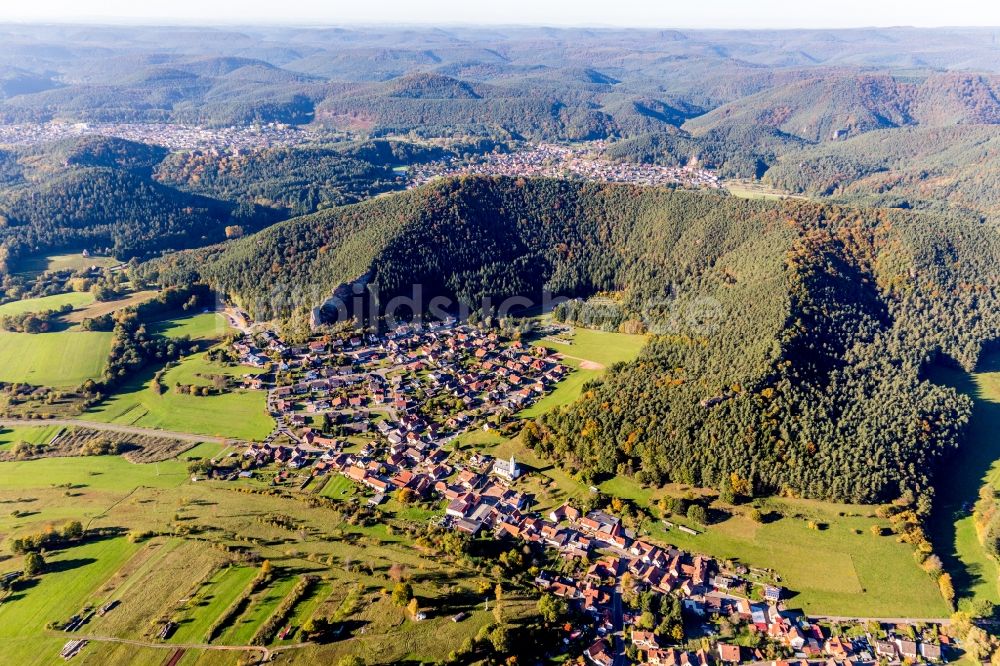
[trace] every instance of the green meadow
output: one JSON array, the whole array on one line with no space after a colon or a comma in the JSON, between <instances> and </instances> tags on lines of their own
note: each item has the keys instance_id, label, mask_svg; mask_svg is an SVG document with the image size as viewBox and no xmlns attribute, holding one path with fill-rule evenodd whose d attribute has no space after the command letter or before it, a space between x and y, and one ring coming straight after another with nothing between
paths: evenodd
<instances>
[{"instance_id":1,"label":"green meadow","mask_svg":"<svg viewBox=\"0 0 1000 666\"><path fill-rule=\"evenodd\" d=\"M0 605L0 641L4 646L4 660L16 664L50 664L58 662L58 653L65 640L39 643L39 638L45 636L45 625L51 621L65 621L99 597L98 587L113 575L139 547L123 538L113 538L86 543L66 550L47 554L47 571L26 590L15 592ZM4 571L13 567L14 561L4 562Z\"/></svg>"},{"instance_id":2,"label":"green meadow","mask_svg":"<svg viewBox=\"0 0 1000 666\"><path fill-rule=\"evenodd\" d=\"M967 373L957 368L939 365L931 369L930 378L937 383L951 386L972 398L974 402L972 418L960 449L946 460L938 474L947 482L940 484L935 497L935 506L930 525L930 535L936 551L942 559L945 568L952 576L960 606L967 605L972 599L981 598L1000 604L1000 570L997 563L988 556L978 539L971 514L971 509L983 484L989 482L1000 488L1000 352L985 353L975 372Z\"/></svg>"},{"instance_id":3,"label":"green meadow","mask_svg":"<svg viewBox=\"0 0 1000 666\"><path fill-rule=\"evenodd\" d=\"M24 442L35 445L48 443L62 430L62 426L53 426L21 426L10 428L0 428L0 450L8 449L16 443L20 442Z\"/></svg>"},{"instance_id":4,"label":"green meadow","mask_svg":"<svg viewBox=\"0 0 1000 666\"><path fill-rule=\"evenodd\" d=\"M159 395L152 390L153 374L147 371L126 384L114 395L100 405L84 415L84 419L240 439L263 439L275 425L266 410L266 394L262 391L253 391L236 388L220 395L198 396L177 393L174 384L212 386L211 375L225 375L241 377L261 370L240 366L228 366L209 361L205 353L198 353L185 358L164 373L162 379L165 390Z\"/></svg>"},{"instance_id":5,"label":"green meadow","mask_svg":"<svg viewBox=\"0 0 1000 666\"><path fill-rule=\"evenodd\" d=\"M186 336L193 340L203 341L221 339L229 329L227 321L223 315L213 312L209 312L183 317L179 317L151 323L149 327L151 332L173 338L178 338Z\"/></svg>"},{"instance_id":6,"label":"green meadow","mask_svg":"<svg viewBox=\"0 0 1000 666\"><path fill-rule=\"evenodd\" d=\"M0 331L0 382L18 382L62 388L77 387L88 379L99 379L106 365L112 336L111 332L80 332L70 331L33 334Z\"/></svg>"},{"instance_id":7,"label":"green meadow","mask_svg":"<svg viewBox=\"0 0 1000 666\"><path fill-rule=\"evenodd\" d=\"M564 364L574 369L572 373L536 403L520 413L523 418L534 418L553 409L572 403L582 394L584 383L599 377L607 367L617 362L626 362L636 358L647 340L646 336L607 332L574 327L573 332L558 336L558 340L566 340L572 344L557 343L551 338L544 338L534 342L563 355Z\"/></svg>"},{"instance_id":8,"label":"green meadow","mask_svg":"<svg viewBox=\"0 0 1000 666\"><path fill-rule=\"evenodd\" d=\"M13 301L0 305L0 316L7 315L16 315L29 312L39 312L58 309L65 305L71 305L74 309L86 306L94 302L94 296L88 292L68 292L49 296Z\"/></svg>"}]
</instances>

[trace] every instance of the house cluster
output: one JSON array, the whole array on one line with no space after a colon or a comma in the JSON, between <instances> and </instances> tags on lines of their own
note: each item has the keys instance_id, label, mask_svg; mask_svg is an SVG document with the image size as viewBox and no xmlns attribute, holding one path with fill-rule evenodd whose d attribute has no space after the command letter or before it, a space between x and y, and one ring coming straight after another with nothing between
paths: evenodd
<instances>
[{"instance_id":1,"label":"house cluster","mask_svg":"<svg viewBox=\"0 0 1000 666\"><path fill-rule=\"evenodd\" d=\"M393 446L414 434L408 423L415 418L425 422L422 432L431 439L439 435L458 432L479 425L493 415L507 416L534 403L567 374L569 370L543 348L532 348L520 342L505 343L496 332L450 321L423 325L418 323L402 325L382 335L366 334L344 339L320 340L300 345L287 345L272 332L243 336L233 343L233 350L243 364L259 368L273 363L278 374L293 381L269 387L260 376L248 376L243 383L249 388L269 389L268 407L287 435L302 427L309 417L320 416L342 429L362 433L383 418L400 425L396 430L383 433Z\"/></svg>"},{"instance_id":2,"label":"house cluster","mask_svg":"<svg viewBox=\"0 0 1000 666\"><path fill-rule=\"evenodd\" d=\"M565 145L550 143L531 144L528 148L508 153L489 153L470 163L459 163L453 158L413 167L409 187L416 187L436 178L472 174L497 176L574 178L583 180L628 183L653 186L680 185L691 187L719 188L719 180L715 172L693 165L678 167L611 161L602 156L607 145L603 140L583 144Z\"/></svg>"},{"instance_id":3,"label":"house cluster","mask_svg":"<svg viewBox=\"0 0 1000 666\"><path fill-rule=\"evenodd\" d=\"M439 525L475 536L486 534L557 551L573 575L541 570L534 584L591 617L596 634L583 652L588 662L603 666L634 662L664 666L757 663L773 666L842 666L886 661L933 662L942 659L940 640L915 640L889 632L849 639L833 634L782 604L783 590L758 572L638 538L614 515L604 510L583 511L567 503L542 516L532 509L533 497L519 489L516 481L525 471L513 457L452 454L444 445L458 433L487 424L489 415L515 410L526 403L514 397L558 381L566 370L543 349L533 349L521 343L504 344L493 332L447 321L433 326L407 325L384 334L288 346L271 332L238 341L234 348L242 359L266 358L295 379L293 383L269 390L269 403L291 442L250 444L244 453L245 466L278 465L286 479L294 469L310 469L309 480L338 474L371 491L369 505L379 505L389 493L408 491L415 498L446 502ZM711 638L702 650L685 651L672 640L640 627L640 612L625 601L633 590L677 597L688 625L701 626L701 635ZM763 651L712 640L712 621L724 618L795 659L769 663ZM333 422L365 420L369 435L364 446L303 424L305 414L328 413ZM621 660L625 643L637 660Z\"/></svg>"},{"instance_id":4,"label":"house cluster","mask_svg":"<svg viewBox=\"0 0 1000 666\"><path fill-rule=\"evenodd\" d=\"M313 134L306 130L280 123L212 128L166 123L101 123L69 122L57 120L45 123L0 124L0 145L34 145L83 136L104 136L164 146L172 150L196 150L213 151L217 153L263 149L271 147L304 143L313 139Z\"/></svg>"}]
</instances>

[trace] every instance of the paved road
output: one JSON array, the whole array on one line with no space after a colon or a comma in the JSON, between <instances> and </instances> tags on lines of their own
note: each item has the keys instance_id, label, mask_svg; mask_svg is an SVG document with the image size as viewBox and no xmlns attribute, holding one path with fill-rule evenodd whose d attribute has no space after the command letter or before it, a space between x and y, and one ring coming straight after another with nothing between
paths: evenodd
<instances>
[{"instance_id":1,"label":"paved road","mask_svg":"<svg viewBox=\"0 0 1000 666\"><path fill-rule=\"evenodd\" d=\"M228 442L227 438L222 437L179 432L111 423L107 423L78 419L59 418L53 419L18 419L6 418L0 420L0 427L13 427L54 425L83 427L98 430L116 432L140 436L162 437L187 442L216 442L223 443Z\"/></svg>"},{"instance_id":2,"label":"paved road","mask_svg":"<svg viewBox=\"0 0 1000 666\"><path fill-rule=\"evenodd\" d=\"M613 666L625 666L628 662L625 653L624 628L624 612L620 589L620 586L616 586L613 592L613 650L614 657Z\"/></svg>"}]
</instances>

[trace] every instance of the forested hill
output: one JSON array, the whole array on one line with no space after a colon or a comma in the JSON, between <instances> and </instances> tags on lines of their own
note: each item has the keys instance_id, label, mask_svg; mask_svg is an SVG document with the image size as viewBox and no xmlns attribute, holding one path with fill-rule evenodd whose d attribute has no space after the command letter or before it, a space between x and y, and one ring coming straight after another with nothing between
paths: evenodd
<instances>
[{"instance_id":1,"label":"forested hill","mask_svg":"<svg viewBox=\"0 0 1000 666\"><path fill-rule=\"evenodd\" d=\"M229 236L252 232L274 222L327 207L349 203L405 186L407 180L393 167L505 149L487 139L456 139L424 144L383 139L295 145L249 150L194 150L172 153L162 147L102 136L88 136L0 151L0 274L8 270L21 258L39 252L86 249L110 252L119 259L144 258L168 251L214 244Z\"/></svg>"},{"instance_id":2,"label":"forested hill","mask_svg":"<svg viewBox=\"0 0 1000 666\"><path fill-rule=\"evenodd\" d=\"M967 399L920 379L921 365L941 353L973 367L983 342L997 337L999 244L993 229L959 217L945 218L899 210L858 210L797 202L756 202L710 194L546 180L471 178L453 180L285 222L230 245L168 257L149 267L166 283L202 278L226 290L261 316L279 315L321 302L335 285L368 273L384 301L420 282L427 296L439 293L477 300L484 296L535 295L544 287L574 297L615 290L634 327L647 324L656 334L638 361L613 368L574 405L542 419L528 436L529 442L591 478L612 473L634 474L649 483L673 481L717 485L739 474L757 489L852 501L892 500L906 488L928 492L936 460L954 446L970 411Z\"/></svg>"},{"instance_id":3,"label":"forested hill","mask_svg":"<svg viewBox=\"0 0 1000 666\"><path fill-rule=\"evenodd\" d=\"M1000 127L993 125L963 125L943 128L903 128L871 132L842 141L826 143L790 151L775 160L775 164L763 176L764 182L782 189L817 196L833 197L840 201L902 207L945 205L981 213L1000 221Z\"/></svg>"},{"instance_id":4,"label":"forested hill","mask_svg":"<svg viewBox=\"0 0 1000 666\"><path fill-rule=\"evenodd\" d=\"M243 206L174 189L152 180L152 168L167 155L165 149L128 141L98 137L87 137L6 153L0 157L0 271L5 273L19 257L52 250L83 249L109 251L119 258L146 257L165 250L195 247L224 240L226 226L239 225L251 230L278 219L274 213L253 205Z\"/></svg>"},{"instance_id":5,"label":"forested hill","mask_svg":"<svg viewBox=\"0 0 1000 666\"><path fill-rule=\"evenodd\" d=\"M899 75L846 73L829 74L777 87L722 106L686 123L685 128L697 133L726 125L748 125L774 128L809 141L816 142L856 135L873 130L907 126L942 127L967 124L1000 124L1000 77L988 74L954 73L932 75L917 81Z\"/></svg>"}]
</instances>

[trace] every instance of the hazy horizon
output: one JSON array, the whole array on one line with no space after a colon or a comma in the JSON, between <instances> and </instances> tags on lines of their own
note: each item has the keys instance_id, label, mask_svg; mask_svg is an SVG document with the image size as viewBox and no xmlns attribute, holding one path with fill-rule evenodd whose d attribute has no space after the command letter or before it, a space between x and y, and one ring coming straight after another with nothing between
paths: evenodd
<instances>
[{"instance_id":1,"label":"hazy horizon","mask_svg":"<svg viewBox=\"0 0 1000 666\"><path fill-rule=\"evenodd\" d=\"M720 0L710 5L650 5L636 0L622 0L611 5L595 2L513 0L501 6L450 0L431 2L407 2L403 0L382 0L370 3L329 3L318 0L301 0L291 5L262 0L176 0L168 5L144 6L125 0L39 0L33 3L0 8L0 22L31 23L188 26L193 25L261 25L314 27L339 25L362 26L469 26L711 29L754 30L899 28L994 28L1000 26L1000 3L985 7L978 1L958 0L947 5L930 1L873 3L862 0L848 0L792 6L776 0L764 0L751 4L733 0Z\"/></svg>"}]
</instances>

